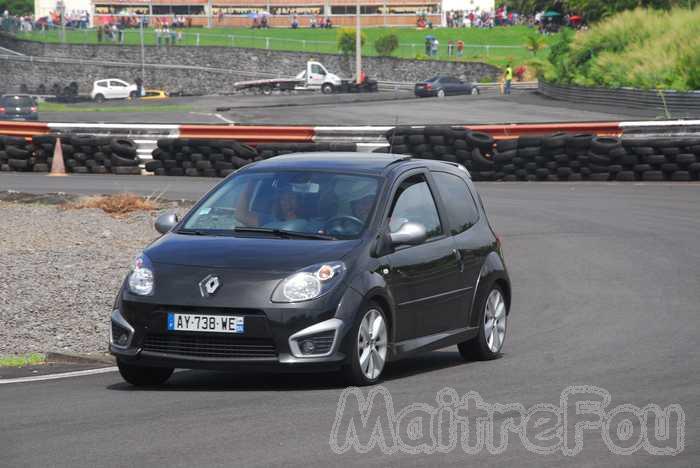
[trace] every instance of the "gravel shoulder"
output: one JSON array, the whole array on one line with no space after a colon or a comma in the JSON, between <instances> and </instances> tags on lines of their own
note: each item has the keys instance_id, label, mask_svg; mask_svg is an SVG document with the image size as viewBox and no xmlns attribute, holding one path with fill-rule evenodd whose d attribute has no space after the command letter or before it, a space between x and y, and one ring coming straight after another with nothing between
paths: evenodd
<instances>
[{"instance_id":1,"label":"gravel shoulder","mask_svg":"<svg viewBox=\"0 0 700 468\"><path fill-rule=\"evenodd\" d=\"M0 270L2 277L0 284L0 354L14 354L49 351L79 353L107 351L109 314L116 293L133 259L146 245L158 236L152 226L157 213L136 213L121 219L116 219L97 209L66 210L58 206L7 202L0 201Z\"/></svg>"}]
</instances>

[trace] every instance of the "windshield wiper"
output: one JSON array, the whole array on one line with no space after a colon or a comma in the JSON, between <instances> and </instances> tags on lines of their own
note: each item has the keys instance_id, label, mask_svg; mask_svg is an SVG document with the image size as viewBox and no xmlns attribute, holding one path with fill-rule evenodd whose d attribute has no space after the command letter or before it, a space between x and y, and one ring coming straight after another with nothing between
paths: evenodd
<instances>
[{"instance_id":1,"label":"windshield wiper","mask_svg":"<svg viewBox=\"0 0 700 468\"><path fill-rule=\"evenodd\" d=\"M322 234L291 231L275 228L253 227L236 227L233 231L244 233L260 233L271 234L287 238L304 238L309 239L332 240L336 240L336 238L332 236Z\"/></svg>"},{"instance_id":2,"label":"windshield wiper","mask_svg":"<svg viewBox=\"0 0 700 468\"><path fill-rule=\"evenodd\" d=\"M174 232L185 235L208 236L225 236L226 234L220 231L212 230L190 229L180 229Z\"/></svg>"}]
</instances>

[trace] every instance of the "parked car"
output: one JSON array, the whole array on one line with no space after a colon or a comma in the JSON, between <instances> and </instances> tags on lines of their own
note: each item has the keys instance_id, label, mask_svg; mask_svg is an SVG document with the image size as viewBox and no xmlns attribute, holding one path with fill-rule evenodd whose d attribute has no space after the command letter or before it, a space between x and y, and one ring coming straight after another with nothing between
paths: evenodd
<instances>
[{"instance_id":1,"label":"parked car","mask_svg":"<svg viewBox=\"0 0 700 468\"><path fill-rule=\"evenodd\" d=\"M38 120L38 110L36 101L32 96L24 94L8 94L0 97L0 120Z\"/></svg>"},{"instance_id":2,"label":"parked car","mask_svg":"<svg viewBox=\"0 0 700 468\"><path fill-rule=\"evenodd\" d=\"M228 370L342 370L351 384L366 385L378 382L388 362L424 351L455 345L466 359L490 359L500 355L505 337L511 287L498 238L489 223L483 205L465 168L455 163L415 159L401 154L318 153L281 156L249 164L217 185L180 220L173 214L160 215L155 226L162 235L137 257L118 294L112 311L110 345L124 379L134 385L156 385L165 382L176 367Z\"/></svg>"},{"instance_id":3,"label":"parked car","mask_svg":"<svg viewBox=\"0 0 700 468\"><path fill-rule=\"evenodd\" d=\"M161 100L170 98L169 93L163 90L146 89L141 99L146 100Z\"/></svg>"},{"instance_id":4,"label":"parked car","mask_svg":"<svg viewBox=\"0 0 700 468\"><path fill-rule=\"evenodd\" d=\"M443 97L449 95L459 95L470 94L475 95L479 94L479 89L477 83L467 83L457 78L448 76L437 76L427 80L416 84L414 90L416 97L428 97L432 96Z\"/></svg>"},{"instance_id":5,"label":"parked car","mask_svg":"<svg viewBox=\"0 0 700 468\"><path fill-rule=\"evenodd\" d=\"M95 80L90 96L95 102L103 102L109 99L119 99L134 98L138 96L137 85L135 84L130 84L122 80L116 79Z\"/></svg>"}]
</instances>

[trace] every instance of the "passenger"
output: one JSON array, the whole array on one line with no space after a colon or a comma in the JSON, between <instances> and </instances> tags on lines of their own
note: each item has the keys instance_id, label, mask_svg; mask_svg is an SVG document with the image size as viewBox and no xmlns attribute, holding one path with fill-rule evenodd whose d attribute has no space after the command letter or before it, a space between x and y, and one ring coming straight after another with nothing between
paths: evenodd
<instances>
[{"instance_id":1,"label":"passenger","mask_svg":"<svg viewBox=\"0 0 700 468\"><path fill-rule=\"evenodd\" d=\"M261 227L273 223L281 223L296 220L300 218L299 211L299 202L295 193L290 189L283 192L278 196L275 207L273 208L271 217L250 210L250 203L255 188L254 184L248 183L246 188L238 199L235 209L234 218L244 226L253 227Z\"/></svg>"}]
</instances>

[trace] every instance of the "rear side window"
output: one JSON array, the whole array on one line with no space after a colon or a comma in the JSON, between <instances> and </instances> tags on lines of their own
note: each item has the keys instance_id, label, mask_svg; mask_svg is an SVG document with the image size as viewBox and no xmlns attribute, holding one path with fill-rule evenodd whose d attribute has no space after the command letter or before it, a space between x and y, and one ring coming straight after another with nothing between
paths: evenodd
<instances>
[{"instance_id":1,"label":"rear side window","mask_svg":"<svg viewBox=\"0 0 700 468\"><path fill-rule=\"evenodd\" d=\"M106 88L108 86L107 81L101 81L96 83L96 85L99 87L104 87Z\"/></svg>"},{"instance_id":2,"label":"rear side window","mask_svg":"<svg viewBox=\"0 0 700 468\"><path fill-rule=\"evenodd\" d=\"M450 173L440 172L432 172L433 176L444 204L450 224L450 230L452 235L456 235L467 230L477 222L479 218L479 211L468 187L465 181L459 177Z\"/></svg>"},{"instance_id":3,"label":"rear side window","mask_svg":"<svg viewBox=\"0 0 700 468\"><path fill-rule=\"evenodd\" d=\"M439 236L443 233L437 209L427 182L423 175L417 175L408 178L402 182L397 190L394 200L389 222L389 228L391 232L396 232L405 222L414 222L422 224L426 229L428 235L428 239Z\"/></svg>"}]
</instances>

